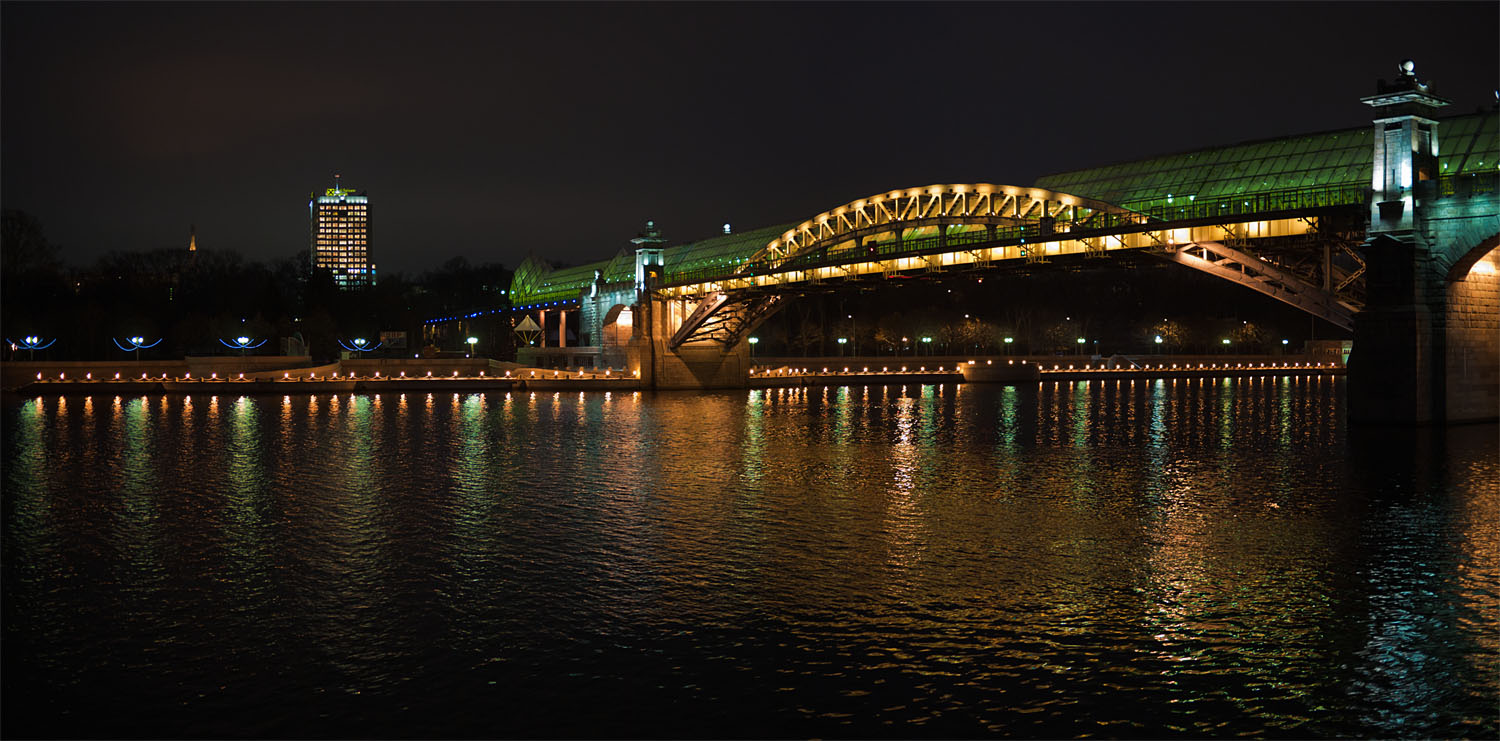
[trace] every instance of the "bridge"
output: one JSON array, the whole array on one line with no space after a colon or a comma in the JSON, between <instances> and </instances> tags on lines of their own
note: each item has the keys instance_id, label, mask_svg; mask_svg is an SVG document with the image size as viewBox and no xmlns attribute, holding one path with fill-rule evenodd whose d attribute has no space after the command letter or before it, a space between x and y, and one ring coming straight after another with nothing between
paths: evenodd
<instances>
[{"instance_id":1,"label":"bridge","mask_svg":"<svg viewBox=\"0 0 1500 741\"><path fill-rule=\"evenodd\" d=\"M816 286L956 271L983 271L1137 252L1241 285L1355 333L1355 349L1350 361L1350 414L1359 421L1413 423L1494 419L1500 406L1500 278L1500 197L1497 193L1500 113L1493 111L1437 118L1447 101L1430 93L1405 62L1398 77L1361 101L1375 109L1373 127L1313 133L1212 148L1048 176L1029 187L991 184L943 184L889 191L842 204L805 220L669 247L654 223L610 260L558 270L533 257L518 267L511 289L512 306L535 322L539 344L521 356L542 365L627 367L655 388L743 387L748 381L748 334L795 295Z\"/></svg>"}]
</instances>

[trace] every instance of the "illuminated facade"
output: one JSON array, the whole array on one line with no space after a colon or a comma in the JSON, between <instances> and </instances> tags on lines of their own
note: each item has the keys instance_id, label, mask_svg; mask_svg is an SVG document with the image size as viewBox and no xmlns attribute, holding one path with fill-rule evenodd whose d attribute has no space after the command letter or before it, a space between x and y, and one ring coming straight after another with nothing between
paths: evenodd
<instances>
[{"instance_id":1,"label":"illuminated facade","mask_svg":"<svg viewBox=\"0 0 1500 741\"><path fill-rule=\"evenodd\" d=\"M376 281L376 267L372 260L369 204L367 194L342 188L336 181L335 186L326 190L324 195L312 197L309 204L310 216L310 255L313 269L327 269L341 289L354 290L372 287Z\"/></svg>"}]
</instances>

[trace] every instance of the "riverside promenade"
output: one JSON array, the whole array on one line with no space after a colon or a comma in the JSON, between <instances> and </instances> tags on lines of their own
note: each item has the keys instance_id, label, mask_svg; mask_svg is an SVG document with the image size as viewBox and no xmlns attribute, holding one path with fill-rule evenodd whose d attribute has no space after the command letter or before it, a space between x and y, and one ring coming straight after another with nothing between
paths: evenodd
<instances>
[{"instance_id":1,"label":"riverside promenade","mask_svg":"<svg viewBox=\"0 0 1500 741\"><path fill-rule=\"evenodd\" d=\"M174 361L14 361L0 364L0 380L6 392L30 396L58 394L283 394L421 392L470 392L512 390L642 390L639 374L628 369L543 369L480 358L408 358L352 359L322 363L298 356L190 357ZM1104 358L1081 356L988 357L770 358L750 369L748 388L893 384L990 383L1024 384L1057 381L1266 376L1271 375L1344 375L1342 362L1309 356L1205 355L1119 356Z\"/></svg>"}]
</instances>

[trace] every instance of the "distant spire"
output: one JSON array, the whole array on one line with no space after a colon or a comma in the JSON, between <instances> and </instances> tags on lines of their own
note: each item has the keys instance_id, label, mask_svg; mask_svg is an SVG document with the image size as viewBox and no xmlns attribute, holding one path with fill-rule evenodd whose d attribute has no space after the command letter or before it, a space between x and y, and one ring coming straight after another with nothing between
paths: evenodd
<instances>
[{"instance_id":1,"label":"distant spire","mask_svg":"<svg viewBox=\"0 0 1500 741\"><path fill-rule=\"evenodd\" d=\"M196 226L190 223L190 240L188 250L190 252L196 252Z\"/></svg>"}]
</instances>

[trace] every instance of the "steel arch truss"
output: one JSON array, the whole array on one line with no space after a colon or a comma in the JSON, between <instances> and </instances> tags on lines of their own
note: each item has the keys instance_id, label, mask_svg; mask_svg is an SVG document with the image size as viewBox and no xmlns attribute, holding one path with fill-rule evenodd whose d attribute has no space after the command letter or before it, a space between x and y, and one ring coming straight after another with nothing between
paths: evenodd
<instances>
[{"instance_id":1,"label":"steel arch truss","mask_svg":"<svg viewBox=\"0 0 1500 741\"><path fill-rule=\"evenodd\" d=\"M1214 242L1198 242L1168 247L1155 252L1174 262L1244 286L1293 306L1347 330L1353 330L1353 315L1360 308L1357 304L1310 282L1295 274L1245 252Z\"/></svg>"},{"instance_id":2,"label":"steel arch truss","mask_svg":"<svg viewBox=\"0 0 1500 741\"><path fill-rule=\"evenodd\" d=\"M720 291L706 295L674 334L668 345L673 351L684 345L709 342L733 348L761 323L779 308L786 298L780 294L756 294L744 292L727 292Z\"/></svg>"},{"instance_id":3,"label":"steel arch truss","mask_svg":"<svg viewBox=\"0 0 1500 741\"><path fill-rule=\"evenodd\" d=\"M947 184L893 191L854 201L813 217L773 240L743 263L738 270L740 274L768 272L790 260L830 244L881 234L928 226L965 224L1000 225L1034 224L1049 220L1074 224L1089 222L1101 213L1145 219L1125 209L1104 202L1041 189L989 184Z\"/></svg>"}]
</instances>

